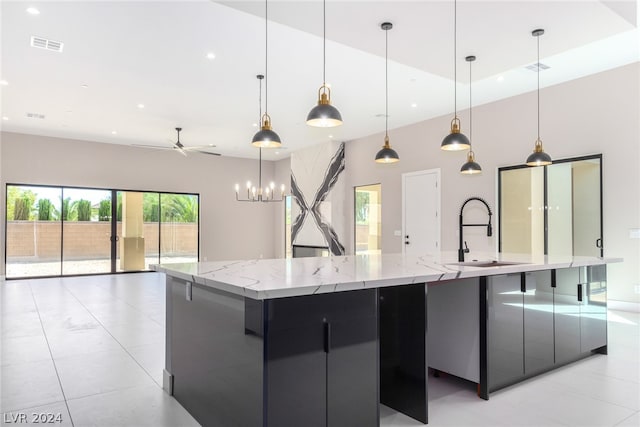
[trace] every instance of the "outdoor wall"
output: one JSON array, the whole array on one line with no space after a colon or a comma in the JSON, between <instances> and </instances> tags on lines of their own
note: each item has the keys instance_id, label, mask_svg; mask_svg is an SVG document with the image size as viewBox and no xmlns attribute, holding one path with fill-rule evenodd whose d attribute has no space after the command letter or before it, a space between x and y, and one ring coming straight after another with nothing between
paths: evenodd
<instances>
[{"instance_id":1,"label":"outdoor wall","mask_svg":"<svg viewBox=\"0 0 640 427\"><path fill-rule=\"evenodd\" d=\"M541 134L546 151L555 159L603 153L604 256L625 258L625 263L609 265L609 299L640 303L640 295L635 293L634 285L640 285L640 240L629 238L629 229L640 228L640 148L639 118L640 64L633 64L543 89L541 93ZM484 173L479 176L463 176L458 172L465 159L465 153L444 152L439 148L441 140L448 132L451 115L444 116L390 131L391 143L400 156L400 162L392 165L378 165L373 160L383 141L383 134L378 134L347 142L346 147L347 168L345 173L347 188L378 182L382 183L383 253L402 252L402 239L392 233L402 227L401 173L440 167L442 174L442 248L449 251L457 249L458 214L461 203L469 196L483 196L495 209L497 204L496 177L498 167L523 163L533 148L536 135L536 93L525 94L473 108L474 151ZM465 237L473 251L496 251L496 237L488 238L479 230L465 230ZM346 191L345 210L347 229L353 230L353 191ZM468 110L460 113L464 129L468 128ZM353 253L353 235L347 241L349 253ZM393 127L393 115L389 121Z\"/></svg>"},{"instance_id":2,"label":"outdoor wall","mask_svg":"<svg viewBox=\"0 0 640 427\"><path fill-rule=\"evenodd\" d=\"M21 184L74 186L131 190L200 193L200 260L224 260L275 257L275 214L281 215L282 204L239 203L235 201L234 185L257 177L258 160L226 157L201 156L196 154L184 158L171 151L152 150L126 146L14 133L0 132L0 167L2 172L0 194L0 221L4 224L6 189L6 183ZM263 166L263 178L271 181L274 171L274 162L264 161ZM1 244L4 255L4 226ZM0 274L4 274L4 264L0 263Z\"/></svg>"},{"instance_id":3,"label":"outdoor wall","mask_svg":"<svg viewBox=\"0 0 640 427\"><path fill-rule=\"evenodd\" d=\"M57 221L8 221L6 238L7 246L11 251L7 253L7 261L27 261L31 259L39 261L60 260L61 250L61 223ZM64 226L64 260L83 260L95 258L103 258L110 255L110 236L111 226L110 222L66 222ZM162 242L160 249L163 255L190 255L197 254L198 232L197 224L191 223L162 223L160 231ZM159 236L158 223L145 223L143 227L145 254L150 255L157 255L159 247ZM121 222L117 226L117 234L121 236Z\"/></svg>"}]
</instances>

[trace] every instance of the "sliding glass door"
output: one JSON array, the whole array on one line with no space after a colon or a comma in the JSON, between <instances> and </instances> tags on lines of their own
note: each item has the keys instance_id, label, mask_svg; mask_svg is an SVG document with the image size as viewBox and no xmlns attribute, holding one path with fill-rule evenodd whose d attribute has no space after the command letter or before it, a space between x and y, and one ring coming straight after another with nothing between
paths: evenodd
<instances>
[{"instance_id":1,"label":"sliding glass door","mask_svg":"<svg viewBox=\"0 0 640 427\"><path fill-rule=\"evenodd\" d=\"M15 185L8 185L6 195L6 270L6 277L56 276L61 274L62 224L61 188L55 187Z\"/></svg>"},{"instance_id":2,"label":"sliding glass door","mask_svg":"<svg viewBox=\"0 0 640 427\"><path fill-rule=\"evenodd\" d=\"M6 278L43 277L66 275L95 274L149 270L151 264L174 262L198 262L199 246L199 196L195 194L185 194L21 185L7 185L6 228Z\"/></svg>"},{"instance_id":3,"label":"sliding glass door","mask_svg":"<svg viewBox=\"0 0 640 427\"><path fill-rule=\"evenodd\" d=\"M498 176L499 184L499 251L503 252L558 256L603 256L602 227L602 155L592 155L583 157L559 160L548 166L538 167L517 166L500 168Z\"/></svg>"},{"instance_id":4,"label":"sliding glass door","mask_svg":"<svg viewBox=\"0 0 640 427\"><path fill-rule=\"evenodd\" d=\"M77 188L62 188L62 275L93 274L111 272L111 219L111 191Z\"/></svg>"}]
</instances>

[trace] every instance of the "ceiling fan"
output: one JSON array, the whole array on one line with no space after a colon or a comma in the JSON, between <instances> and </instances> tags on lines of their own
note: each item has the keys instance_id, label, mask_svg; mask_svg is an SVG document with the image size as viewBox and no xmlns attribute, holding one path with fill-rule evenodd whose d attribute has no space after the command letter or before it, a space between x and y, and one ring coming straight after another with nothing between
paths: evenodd
<instances>
[{"instance_id":1,"label":"ceiling fan","mask_svg":"<svg viewBox=\"0 0 640 427\"><path fill-rule=\"evenodd\" d=\"M216 156L220 156L221 154L203 150L215 147L213 144L197 146L184 146L180 141L180 133L182 130L181 126L174 129L177 131L177 141L173 145L169 147L152 145L134 144L132 145L137 147L157 149L168 150L176 150L181 154L186 157L188 152L194 152Z\"/></svg>"}]
</instances>

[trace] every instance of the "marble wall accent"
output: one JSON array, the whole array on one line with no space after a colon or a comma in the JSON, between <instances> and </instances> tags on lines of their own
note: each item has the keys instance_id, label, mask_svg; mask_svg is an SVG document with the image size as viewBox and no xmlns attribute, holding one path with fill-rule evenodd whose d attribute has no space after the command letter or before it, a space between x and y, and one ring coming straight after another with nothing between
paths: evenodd
<instances>
[{"instance_id":1,"label":"marble wall accent","mask_svg":"<svg viewBox=\"0 0 640 427\"><path fill-rule=\"evenodd\" d=\"M292 244L297 245L320 246L328 247L333 255L345 255L344 241L346 237L345 230L345 217L343 209L346 185L341 175L345 167L345 148L344 143L328 142L305 149L297 151L291 155L291 193L293 197L292 210Z\"/></svg>"}]
</instances>

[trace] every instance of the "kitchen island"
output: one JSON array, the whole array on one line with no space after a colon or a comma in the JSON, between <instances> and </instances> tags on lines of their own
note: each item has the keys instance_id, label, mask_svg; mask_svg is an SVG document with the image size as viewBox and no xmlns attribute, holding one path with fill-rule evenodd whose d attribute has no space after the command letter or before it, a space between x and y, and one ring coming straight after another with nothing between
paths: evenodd
<instances>
[{"instance_id":1,"label":"kitchen island","mask_svg":"<svg viewBox=\"0 0 640 427\"><path fill-rule=\"evenodd\" d=\"M486 399L491 391L595 352L606 352L606 264L620 259L531 257L502 255L492 261L456 263L454 253L431 256L406 256L394 254L333 257L169 264L154 267L167 275L166 361L164 386L202 425L221 426L379 426L379 402L426 423L428 419L427 367L453 374L477 383L479 396Z\"/></svg>"}]
</instances>

